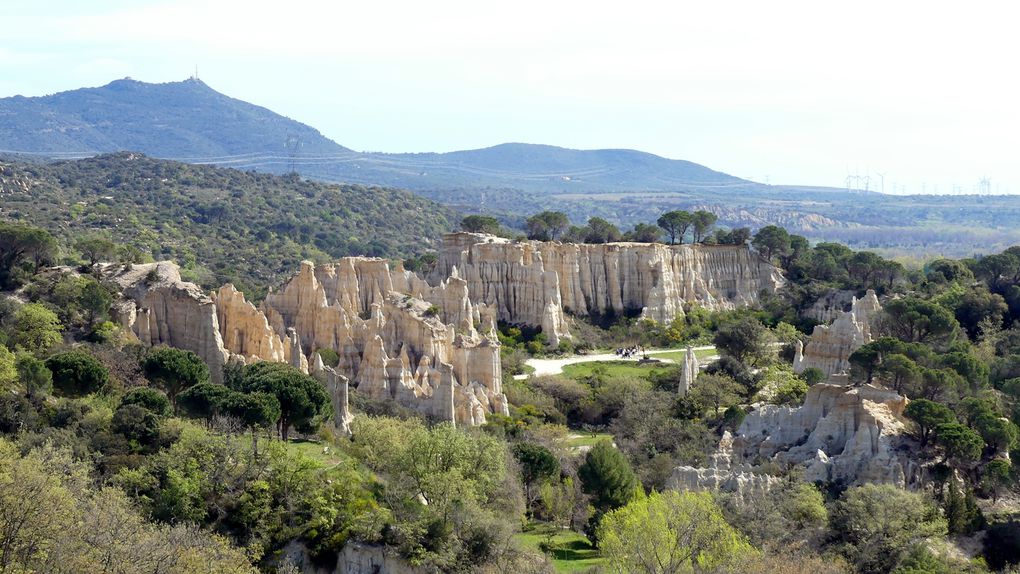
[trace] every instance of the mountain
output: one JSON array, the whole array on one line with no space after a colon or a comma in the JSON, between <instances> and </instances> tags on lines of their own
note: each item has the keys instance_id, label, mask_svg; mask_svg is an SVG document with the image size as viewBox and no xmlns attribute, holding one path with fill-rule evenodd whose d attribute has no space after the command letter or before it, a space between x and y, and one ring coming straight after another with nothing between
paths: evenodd
<instances>
[{"instance_id":1,"label":"mountain","mask_svg":"<svg viewBox=\"0 0 1020 574\"><path fill-rule=\"evenodd\" d=\"M417 190L434 190L464 187L511 187L516 189L546 192L610 192L626 190L658 190L688 187L713 188L748 185L752 183L689 161L674 160L639 151L623 149L577 150L553 146L518 143L508 143L482 149L441 153L403 154L361 154L357 161L360 172L351 175L339 170L326 175L350 178L383 177L386 183Z\"/></svg>"},{"instance_id":2,"label":"mountain","mask_svg":"<svg viewBox=\"0 0 1020 574\"><path fill-rule=\"evenodd\" d=\"M80 157L125 150L136 151L153 157L279 173L295 170L303 175L336 181L404 187L410 189L437 189L463 187L510 187L540 191L604 191L744 184L749 183L688 161L672 160L633 150L604 150L582 151L542 145L506 144L484 149L446 153L396 154L354 152L322 136L317 130L258 106L220 94L201 81L196 79L154 85L125 78L97 88L84 88L42 97L17 96L0 99L0 152L57 157Z\"/></svg>"},{"instance_id":3,"label":"mountain","mask_svg":"<svg viewBox=\"0 0 1020 574\"><path fill-rule=\"evenodd\" d=\"M126 150L137 151L154 157L205 160L217 158L227 162L229 156L271 152L286 156L288 143L300 142L303 152L315 154L343 153L351 151L326 138L312 128L279 115L265 108L225 96L196 79L162 84L151 84L124 78L98 88L84 88L42 97L12 97L0 99L0 150L38 155L69 156L83 157L102 153Z\"/></svg>"},{"instance_id":4,"label":"mountain","mask_svg":"<svg viewBox=\"0 0 1020 574\"><path fill-rule=\"evenodd\" d=\"M137 151L153 157L281 174L293 171L315 180L403 188L463 211L491 213L518 227L526 216L544 209L562 209L576 224L598 215L627 228L638 222L654 222L662 212L674 209L706 209L718 214L720 225L758 227L776 223L815 240L842 241L854 247L921 256L942 255L961 256L998 251L1020 242L1020 196L896 196L834 188L766 185L737 178L698 164L625 149L577 150L545 145L509 143L482 149L441 153L392 154L355 152L321 135L317 130L261 107L222 95L197 79L154 85L124 78L104 86L30 98L18 96L0 99L0 154L21 154L22 158L78 158L123 150Z\"/></svg>"},{"instance_id":5,"label":"mountain","mask_svg":"<svg viewBox=\"0 0 1020 574\"><path fill-rule=\"evenodd\" d=\"M291 176L280 176L160 160L133 153L122 152L78 160L39 164L0 161L0 218L46 228L68 246L89 233L107 233L118 245L135 247L158 260L170 259L180 263L187 278L212 289L228 281L257 296L290 274L302 259L325 261L348 255L408 257L436 248L441 234L452 229L458 217L452 210L402 190L345 184L327 184Z\"/></svg>"}]
</instances>

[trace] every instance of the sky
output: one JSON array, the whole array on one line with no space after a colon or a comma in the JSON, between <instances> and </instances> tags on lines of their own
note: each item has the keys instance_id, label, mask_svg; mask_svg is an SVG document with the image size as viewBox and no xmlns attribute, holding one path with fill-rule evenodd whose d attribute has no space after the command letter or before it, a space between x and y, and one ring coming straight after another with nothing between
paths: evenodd
<instances>
[{"instance_id":1,"label":"sky","mask_svg":"<svg viewBox=\"0 0 1020 574\"><path fill-rule=\"evenodd\" d=\"M396 2L216 0L4 0L0 5L0 96L34 96L105 83L125 77L151 82L180 81L194 74L219 92L266 107L314 127L342 145L362 151L415 152L473 149L508 142L540 143L581 149L630 148L700 163L720 171L766 183L856 187L891 193L1020 193L1020 76L1015 59L1020 52L1020 7L1008 2L830 2L810 1L616 2L556 0Z\"/></svg>"}]
</instances>

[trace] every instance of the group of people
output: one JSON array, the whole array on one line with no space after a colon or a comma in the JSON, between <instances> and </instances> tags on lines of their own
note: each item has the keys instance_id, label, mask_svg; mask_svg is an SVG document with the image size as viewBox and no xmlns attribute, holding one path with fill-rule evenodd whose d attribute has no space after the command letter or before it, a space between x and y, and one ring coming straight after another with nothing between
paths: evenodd
<instances>
[{"instance_id":1,"label":"group of people","mask_svg":"<svg viewBox=\"0 0 1020 574\"><path fill-rule=\"evenodd\" d=\"M639 352L643 352L643 348L636 346L621 348L617 348L614 354L622 358L632 358L638 354Z\"/></svg>"}]
</instances>

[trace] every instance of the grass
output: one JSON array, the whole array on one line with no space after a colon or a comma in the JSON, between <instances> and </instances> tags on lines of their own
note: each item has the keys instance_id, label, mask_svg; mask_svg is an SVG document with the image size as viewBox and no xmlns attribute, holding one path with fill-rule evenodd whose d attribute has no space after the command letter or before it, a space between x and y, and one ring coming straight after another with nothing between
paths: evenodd
<instances>
[{"instance_id":1,"label":"grass","mask_svg":"<svg viewBox=\"0 0 1020 574\"><path fill-rule=\"evenodd\" d=\"M649 356L658 359L668 359L680 363L684 360L686 354L686 350L676 350L663 352L649 353ZM703 361L709 357L717 355L718 351L714 349L701 349L695 350L695 356L699 361Z\"/></svg>"},{"instance_id":2,"label":"grass","mask_svg":"<svg viewBox=\"0 0 1020 574\"><path fill-rule=\"evenodd\" d=\"M594 361L596 362L577 363L563 366L563 375L570 378L578 379L589 376L597 369L603 370L604 374L609 378L628 377L647 378L654 373L664 371L673 365L667 364L641 364L631 361Z\"/></svg>"},{"instance_id":3,"label":"grass","mask_svg":"<svg viewBox=\"0 0 1020 574\"><path fill-rule=\"evenodd\" d=\"M603 562L598 553L590 544L586 537L574 531L560 529L545 523L530 523L525 531L514 536L526 547L536 551L542 553L540 545L551 541L553 547L548 555L556 572L572 573L586 572L593 568L600 566Z\"/></svg>"},{"instance_id":4,"label":"grass","mask_svg":"<svg viewBox=\"0 0 1020 574\"><path fill-rule=\"evenodd\" d=\"M340 452L336 447L327 445L325 442L305 440L301 439L293 439L288 442L288 450L299 452L309 457L319 461L329 466L334 466L340 463L344 460ZM328 446L328 452L323 451Z\"/></svg>"},{"instance_id":5,"label":"grass","mask_svg":"<svg viewBox=\"0 0 1020 574\"><path fill-rule=\"evenodd\" d=\"M285 443L289 452L298 452L329 467L339 464L346 459L337 447L328 445L325 441L319 441L300 439L292 439ZM251 434L245 433L236 436L235 440L242 441L246 448L250 448L251 442ZM270 442L263 433L259 438L259 445L260 453ZM279 444L280 440L274 439L275 443ZM328 446L328 451L323 450Z\"/></svg>"},{"instance_id":6,"label":"grass","mask_svg":"<svg viewBox=\"0 0 1020 574\"><path fill-rule=\"evenodd\" d=\"M594 446L595 443L601 440L607 439L611 441L613 440L613 435L608 433L596 433L593 438L592 433L577 432L579 433L571 433L567 438L565 443L568 448L576 448L586 446Z\"/></svg>"}]
</instances>

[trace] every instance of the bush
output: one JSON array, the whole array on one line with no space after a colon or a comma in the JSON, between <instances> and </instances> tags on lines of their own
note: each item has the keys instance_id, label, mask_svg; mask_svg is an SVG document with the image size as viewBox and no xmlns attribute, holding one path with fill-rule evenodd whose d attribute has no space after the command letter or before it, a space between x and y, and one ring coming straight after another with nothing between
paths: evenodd
<instances>
[{"instance_id":1,"label":"bush","mask_svg":"<svg viewBox=\"0 0 1020 574\"><path fill-rule=\"evenodd\" d=\"M866 485L848 490L836 505L831 524L834 531L846 545L844 552L861 573L873 573L888 572L896 567L909 548L910 543L928 536L943 535L947 532L947 524L930 500L923 494L903 490L891 485Z\"/></svg>"},{"instance_id":2,"label":"bush","mask_svg":"<svg viewBox=\"0 0 1020 574\"><path fill-rule=\"evenodd\" d=\"M121 405L138 405L143 407L160 417L166 417L172 415L172 408L169 400L165 393L156 389L143 387L133 389L123 396L121 401Z\"/></svg>"},{"instance_id":3,"label":"bush","mask_svg":"<svg viewBox=\"0 0 1020 574\"><path fill-rule=\"evenodd\" d=\"M53 383L55 391L64 396L83 396L100 391L109 381L109 372L103 364L88 352L81 350L75 350L54 355L46 360L46 365L53 374Z\"/></svg>"},{"instance_id":4,"label":"bush","mask_svg":"<svg viewBox=\"0 0 1020 574\"><path fill-rule=\"evenodd\" d=\"M337 352L330 348L322 348L315 350L322 360L325 366L336 368L339 364L340 358Z\"/></svg>"},{"instance_id":5,"label":"bush","mask_svg":"<svg viewBox=\"0 0 1020 574\"><path fill-rule=\"evenodd\" d=\"M35 303L30 303L21 306L15 311L10 336L10 346L15 349L19 347L29 352L42 356L62 341L61 331L62 327L58 316L44 305Z\"/></svg>"},{"instance_id":6,"label":"bush","mask_svg":"<svg viewBox=\"0 0 1020 574\"><path fill-rule=\"evenodd\" d=\"M24 387L28 397L37 397L49 393L52 389L52 374L43 361L26 352L20 352L17 356L15 364L19 379Z\"/></svg>"},{"instance_id":7,"label":"bush","mask_svg":"<svg viewBox=\"0 0 1020 574\"><path fill-rule=\"evenodd\" d=\"M111 429L115 432L124 436L129 440L133 440L143 445L152 445L158 437L160 425L158 417L146 408L136 404L129 404L120 406L114 414L111 423Z\"/></svg>"}]
</instances>

